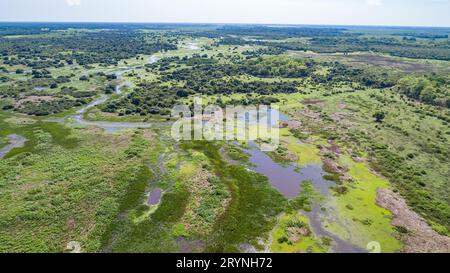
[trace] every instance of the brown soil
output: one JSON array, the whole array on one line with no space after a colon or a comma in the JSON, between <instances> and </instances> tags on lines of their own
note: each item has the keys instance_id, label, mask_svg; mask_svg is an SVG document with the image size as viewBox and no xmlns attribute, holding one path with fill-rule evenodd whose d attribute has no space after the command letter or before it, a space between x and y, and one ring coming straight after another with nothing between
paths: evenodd
<instances>
[{"instance_id":1,"label":"brown soil","mask_svg":"<svg viewBox=\"0 0 450 273\"><path fill-rule=\"evenodd\" d=\"M294 153L295 152L288 151L285 157L285 159L286 161L295 162L299 160L299 158L298 154Z\"/></svg>"},{"instance_id":2,"label":"brown soil","mask_svg":"<svg viewBox=\"0 0 450 273\"><path fill-rule=\"evenodd\" d=\"M433 65L400 60L385 56L374 55L364 54L357 55L346 55L342 57L345 58L350 59L351 62L360 63L367 63L383 67L389 67L397 69L407 73L418 72L429 71L433 69Z\"/></svg>"},{"instance_id":3,"label":"brown soil","mask_svg":"<svg viewBox=\"0 0 450 273\"><path fill-rule=\"evenodd\" d=\"M389 189L379 189L377 204L380 206L389 210L393 213L393 217L392 224L395 226L399 226L407 228L409 232L403 239L405 245L403 251L407 253L450 253L450 237L438 234L437 232L432 229L420 215L410 209L403 198L398 194Z\"/></svg>"},{"instance_id":4,"label":"brown soil","mask_svg":"<svg viewBox=\"0 0 450 273\"><path fill-rule=\"evenodd\" d=\"M143 138L149 141L153 141L154 140L156 136L155 133L154 133L150 130L149 129L145 129L144 131L143 129Z\"/></svg>"},{"instance_id":5,"label":"brown soil","mask_svg":"<svg viewBox=\"0 0 450 273\"><path fill-rule=\"evenodd\" d=\"M281 128L288 128L293 130L297 130L301 128L302 124L300 121L296 121L292 120L293 121L286 121L281 123Z\"/></svg>"},{"instance_id":6,"label":"brown soil","mask_svg":"<svg viewBox=\"0 0 450 273\"><path fill-rule=\"evenodd\" d=\"M325 101L323 100L319 100L307 99L301 102L306 105L316 105L323 106Z\"/></svg>"},{"instance_id":7,"label":"brown soil","mask_svg":"<svg viewBox=\"0 0 450 273\"><path fill-rule=\"evenodd\" d=\"M338 105L338 109L339 109L343 110L347 108L347 105L344 103L339 103Z\"/></svg>"},{"instance_id":8,"label":"brown soil","mask_svg":"<svg viewBox=\"0 0 450 273\"><path fill-rule=\"evenodd\" d=\"M333 141L329 141L329 142L331 146L326 148L337 155L341 154L342 152L339 146L334 143Z\"/></svg>"},{"instance_id":9,"label":"brown soil","mask_svg":"<svg viewBox=\"0 0 450 273\"><path fill-rule=\"evenodd\" d=\"M34 103L38 103L55 100L55 98L51 96L29 96L20 99L14 102L14 107L17 108L21 107L23 104L29 102Z\"/></svg>"},{"instance_id":10,"label":"brown soil","mask_svg":"<svg viewBox=\"0 0 450 273\"><path fill-rule=\"evenodd\" d=\"M343 181L350 181L353 179L348 175L346 174L348 170L347 168L341 166L336 162L334 160L330 159L326 158L328 159L323 159L323 163L325 167L325 169L337 174L340 176L340 180Z\"/></svg>"},{"instance_id":11,"label":"brown soil","mask_svg":"<svg viewBox=\"0 0 450 273\"><path fill-rule=\"evenodd\" d=\"M287 230L288 237L289 241L293 242L294 243L300 240L302 236L303 237L306 237L310 235L311 233L310 229L304 228L289 227Z\"/></svg>"},{"instance_id":12,"label":"brown soil","mask_svg":"<svg viewBox=\"0 0 450 273\"><path fill-rule=\"evenodd\" d=\"M338 124L345 127L350 127L354 126L354 123L348 120L348 118L350 115L349 113L345 112L336 112L331 115L331 118Z\"/></svg>"}]
</instances>

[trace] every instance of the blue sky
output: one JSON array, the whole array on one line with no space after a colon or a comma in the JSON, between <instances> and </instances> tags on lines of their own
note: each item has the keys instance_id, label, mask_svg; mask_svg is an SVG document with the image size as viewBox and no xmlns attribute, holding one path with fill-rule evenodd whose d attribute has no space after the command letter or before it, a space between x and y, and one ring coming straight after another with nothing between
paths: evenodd
<instances>
[{"instance_id":1,"label":"blue sky","mask_svg":"<svg viewBox=\"0 0 450 273\"><path fill-rule=\"evenodd\" d=\"M445 26L450 27L450 0L0 0L0 21L44 21L85 22L191 22L218 23L261 23L294 24L327 24L350 25L394 25L417 26Z\"/></svg>"}]
</instances>

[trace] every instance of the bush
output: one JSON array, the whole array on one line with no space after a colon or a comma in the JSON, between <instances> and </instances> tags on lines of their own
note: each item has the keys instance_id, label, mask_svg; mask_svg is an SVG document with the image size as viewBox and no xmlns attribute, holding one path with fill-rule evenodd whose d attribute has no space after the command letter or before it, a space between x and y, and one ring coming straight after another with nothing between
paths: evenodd
<instances>
[{"instance_id":1,"label":"bush","mask_svg":"<svg viewBox=\"0 0 450 273\"><path fill-rule=\"evenodd\" d=\"M277 239L278 243L283 244L284 243L288 243L289 241L289 239L285 236L283 236Z\"/></svg>"}]
</instances>

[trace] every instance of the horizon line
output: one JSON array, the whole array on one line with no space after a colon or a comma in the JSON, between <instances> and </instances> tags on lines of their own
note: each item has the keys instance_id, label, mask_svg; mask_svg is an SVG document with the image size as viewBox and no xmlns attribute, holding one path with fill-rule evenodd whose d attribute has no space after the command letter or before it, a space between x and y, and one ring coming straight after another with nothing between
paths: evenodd
<instances>
[{"instance_id":1,"label":"horizon line","mask_svg":"<svg viewBox=\"0 0 450 273\"><path fill-rule=\"evenodd\" d=\"M261 25L268 26L272 25L277 26L302 26L331 27L385 27L392 28L396 27L405 28L435 28L450 29L450 25L446 26L416 25L408 25L368 24L318 24L296 23L248 23L230 22L226 23L220 22L171 22L129 21L63 21L31 21L26 20L22 21L17 20L5 21L0 20L0 24L5 23L39 23L72 24L180 24L189 25L187 24L196 25Z\"/></svg>"}]
</instances>

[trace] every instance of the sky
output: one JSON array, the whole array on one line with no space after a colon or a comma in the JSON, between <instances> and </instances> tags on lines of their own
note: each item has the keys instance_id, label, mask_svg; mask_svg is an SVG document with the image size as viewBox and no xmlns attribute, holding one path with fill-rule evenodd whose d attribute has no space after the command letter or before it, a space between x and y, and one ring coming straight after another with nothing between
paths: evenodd
<instances>
[{"instance_id":1,"label":"sky","mask_svg":"<svg viewBox=\"0 0 450 273\"><path fill-rule=\"evenodd\" d=\"M87 22L169 22L192 23L252 23L275 24L308 24L331 25L381 25L404 26L441 26L450 27L450 0L0 0L0 21Z\"/></svg>"}]
</instances>

